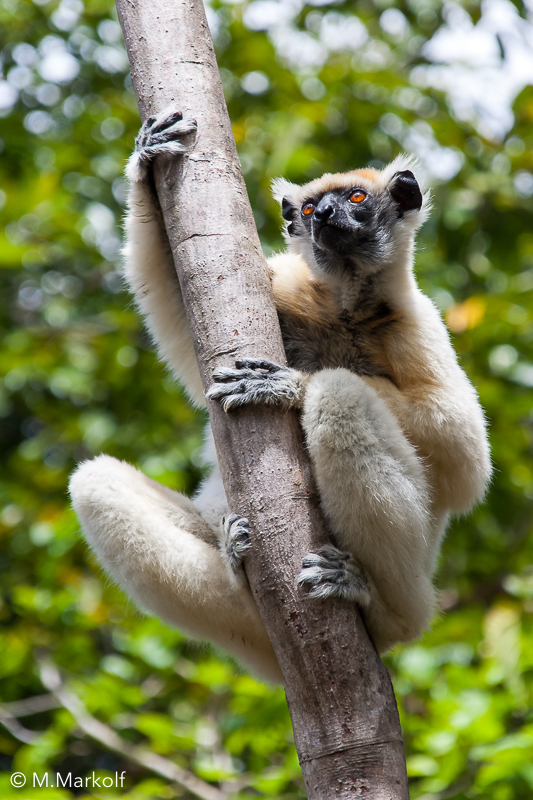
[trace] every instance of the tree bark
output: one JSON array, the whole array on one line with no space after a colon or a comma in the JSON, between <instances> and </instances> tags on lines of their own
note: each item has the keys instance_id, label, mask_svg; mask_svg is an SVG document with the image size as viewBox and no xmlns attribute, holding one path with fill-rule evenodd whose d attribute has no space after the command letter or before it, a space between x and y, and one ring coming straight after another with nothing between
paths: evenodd
<instances>
[{"instance_id":1,"label":"tree bark","mask_svg":"<svg viewBox=\"0 0 533 800\"><path fill-rule=\"evenodd\" d=\"M303 556L328 541L296 413L251 406L225 416L216 402L209 409L224 483L231 509L250 520L253 547L245 565L249 581L281 668L294 729L295 741L309 798L363 798L367 800L405 800L409 797L401 731L391 681L366 633L356 607L343 601L309 602L295 584ZM237 155L202 0L116 0L142 119L172 104L199 121L195 148L186 159L160 159L156 166L156 184L198 358L204 389L209 387L215 367L232 366L237 357L262 357L281 364L287 363L265 265Z\"/></svg>"}]
</instances>

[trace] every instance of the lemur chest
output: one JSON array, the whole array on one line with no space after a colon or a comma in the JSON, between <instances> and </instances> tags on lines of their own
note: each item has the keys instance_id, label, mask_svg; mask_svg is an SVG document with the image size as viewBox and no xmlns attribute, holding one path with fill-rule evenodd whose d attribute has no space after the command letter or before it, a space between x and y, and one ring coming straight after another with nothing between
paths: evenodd
<instances>
[{"instance_id":1,"label":"lemur chest","mask_svg":"<svg viewBox=\"0 0 533 800\"><path fill-rule=\"evenodd\" d=\"M393 326L398 323L398 316L382 303L365 318L359 318L340 312L319 318L314 315L300 315L278 308L281 329L289 366L304 372L313 372L326 368L345 368L359 375L370 376L381 376L393 380L392 371L387 349L387 340Z\"/></svg>"}]
</instances>

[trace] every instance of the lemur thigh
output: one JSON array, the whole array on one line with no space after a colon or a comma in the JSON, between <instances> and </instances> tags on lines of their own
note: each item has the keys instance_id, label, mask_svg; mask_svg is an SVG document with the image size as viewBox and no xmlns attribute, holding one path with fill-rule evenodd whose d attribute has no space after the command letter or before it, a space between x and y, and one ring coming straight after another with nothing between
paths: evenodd
<instances>
[{"instance_id":1,"label":"lemur thigh","mask_svg":"<svg viewBox=\"0 0 533 800\"><path fill-rule=\"evenodd\" d=\"M205 400L191 336L184 309L181 292L160 210L152 188L146 178L131 181L128 199L128 213L125 223L126 242L123 250L125 279L157 347L159 355L181 381L189 396L196 405L205 406Z\"/></svg>"},{"instance_id":2,"label":"lemur thigh","mask_svg":"<svg viewBox=\"0 0 533 800\"><path fill-rule=\"evenodd\" d=\"M189 499L148 478L133 467L108 456L100 456L81 465L71 479L70 488L73 505L84 530L86 538L106 571L139 606L198 638L209 640L229 652L252 669L269 680L280 681L281 675L269 640L249 591L232 583L217 547L217 536Z\"/></svg>"},{"instance_id":3,"label":"lemur thigh","mask_svg":"<svg viewBox=\"0 0 533 800\"><path fill-rule=\"evenodd\" d=\"M320 371L311 377L306 391L302 421L324 512L331 526L337 546L354 556L369 579L371 598L364 617L377 648L382 651L399 639L406 640L418 636L431 617L434 606L434 592L427 569L427 549L435 538L429 507L429 497L423 467L413 448L405 438L396 420L374 390L345 368Z\"/></svg>"}]
</instances>

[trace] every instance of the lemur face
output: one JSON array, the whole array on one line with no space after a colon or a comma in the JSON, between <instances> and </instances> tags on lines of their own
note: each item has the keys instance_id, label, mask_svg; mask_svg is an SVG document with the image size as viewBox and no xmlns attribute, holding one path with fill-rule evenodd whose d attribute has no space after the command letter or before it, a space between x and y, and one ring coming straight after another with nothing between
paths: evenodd
<instances>
[{"instance_id":1,"label":"lemur face","mask_svg":"<svg viewBox=\"0 0 533 800\"><path fill-rule=\"evenodd\" d=\"M375 271L388 263L395 244L408 233L412 241L417 224L411 224L423 205L423 197L414 175L410 170L397 171L390 177L384 172L368 169L337 175L327 175L302 187L297 187L282 199L282 215L289 223L287 230L293 244L299 249L312 250L313 259L320 270L329 274L354 270Z\"/></svg>"}]
</instances>

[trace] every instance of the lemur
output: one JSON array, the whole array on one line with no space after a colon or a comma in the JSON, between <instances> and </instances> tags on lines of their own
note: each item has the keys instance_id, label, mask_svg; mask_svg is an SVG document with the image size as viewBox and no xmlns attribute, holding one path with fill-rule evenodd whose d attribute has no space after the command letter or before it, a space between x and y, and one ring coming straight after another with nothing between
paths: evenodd
<instances>
[{"instance_id":1,"label":"lemur","mask_svg":"<svg viewBox=\"0 0 533 800\"><path fill-rule=\"evenodd\" d=\"M420 192L411 161L402 155L382 170L370 168L323 176L300 187L281 179L273 185L286 225L287 250L268 261L289 366L278 366L258 357L215 371L208 394L229 412L245 403L265 403L298 408L324 513L335 543L305 556L297 583L313 598L343 597L358 604L378 652L419 636L431 619L437 602L432 578L449 515L462 514L483 498L491 473L485 422L475 391L460 367L436 306L418 289L413 273L415 233L428 214L429 196ZM215 466L194 501L154 481L127 464L104 454L80 465L70 481L71 497L87 540L106 572L144 609L199 638L206 639L223 648L265 679L281 681L279 666L245 579L242 566L254 538L246 520L228 508L210 436L206 448ZM151 176L153 158L161 152L182 158L196 123L169 109L144 122L125 172L129 182L124 275L161 356L184 385L193 404L206 405L178 283Z\"/></svg>"}]
</instances>

